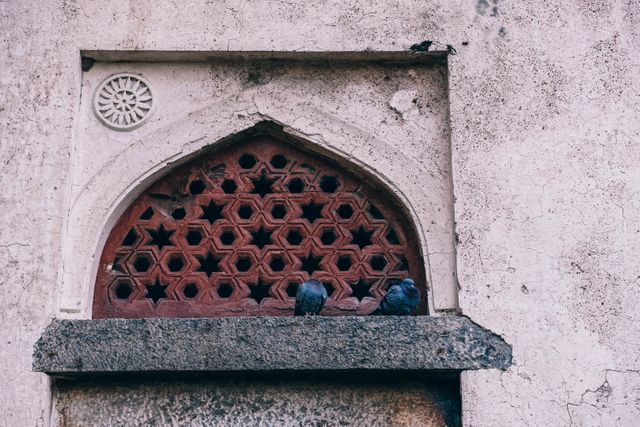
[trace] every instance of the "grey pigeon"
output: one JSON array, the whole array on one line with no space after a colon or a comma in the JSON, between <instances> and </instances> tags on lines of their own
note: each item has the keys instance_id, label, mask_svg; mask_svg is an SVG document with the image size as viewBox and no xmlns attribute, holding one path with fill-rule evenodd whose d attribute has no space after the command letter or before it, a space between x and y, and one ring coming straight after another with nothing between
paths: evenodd
<instances>
[{"instance_id":1,"label":"grey pigeon","mask_svg":"<svg viewBox=\"0 0 640 427\"><path fill-rule=\"evenodd\" d=\"M299 286L296 293L296 302L294 314L295 316L311 314L316 315L321 311L328 297L327 291L324 286L320 281L314 279L310 279Z\"/></svg>"},{"instance_id":2,"label":"grey pigeon","mask_svg":"<svg viewBox=\"0 0 640 427\"><path fill-rule=\"evenodd\" d=\"M408 278L399 283L390 287L384 297L383 297L379 306L372 314L375 315L410 315L417 307L420 300L420 293L413 280Z\"/></svg>"}]
</instances>

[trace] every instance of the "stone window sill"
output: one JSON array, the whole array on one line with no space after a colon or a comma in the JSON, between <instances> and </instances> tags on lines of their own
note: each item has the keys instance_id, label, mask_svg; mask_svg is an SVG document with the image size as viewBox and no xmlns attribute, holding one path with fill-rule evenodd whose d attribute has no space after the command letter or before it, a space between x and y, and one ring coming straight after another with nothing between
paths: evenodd
<instances>
[{"instance_id":1,"label":"stone window sill","mask_svg":"<svg viewBox=\"0 0 640 427\"><path fill-rule=\"evenodd\" d=\"M499 337L462 316L370 317L319 317L253 317L116 319L94 320L53 320L36 344L33 359L33 370L54 376L73 377L88 374L142 373L149 372L215 372L340 371L403 371L446 372L492 368L506 369L511 363L511 347Z\"/></svg>"}]
</instances>

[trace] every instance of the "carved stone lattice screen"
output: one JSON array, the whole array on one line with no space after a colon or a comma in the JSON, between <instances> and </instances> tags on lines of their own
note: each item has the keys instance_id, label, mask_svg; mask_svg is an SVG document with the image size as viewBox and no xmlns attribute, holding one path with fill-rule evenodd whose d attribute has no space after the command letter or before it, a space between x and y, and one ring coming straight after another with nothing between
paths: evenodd
<instances>
[{"instance_id":1,"label":"carved stone lattice screen","mask_svg":"<svg viewBox=\"0 0 640 427\"><path fill-rule=\"evenodd\" d=\"M387 190L375 185L372 179L346 169L344 165L317 154L305 151L271 136L260 136L233 143L216 151L203 154L157 181L129 207L117 222L109 236L101 257L94 295L93 318L185 317L261 315L292 315L297 285L310 277L323 281L330 295L322 315L365 315L373 311L387 288L407 276L414 278L423 298L416 314L427 314L425 270L412 221Z\"/></svg>"}]
</instances>

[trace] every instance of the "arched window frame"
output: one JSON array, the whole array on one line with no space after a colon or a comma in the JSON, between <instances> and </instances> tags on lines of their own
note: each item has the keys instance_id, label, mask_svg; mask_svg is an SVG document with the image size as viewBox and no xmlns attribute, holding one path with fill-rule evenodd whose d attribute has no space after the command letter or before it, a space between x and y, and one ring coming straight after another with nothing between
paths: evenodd
<instances>
[{"instance_id":1,"label":"arched window frame","mask_svg":"<svg viewBox=\"0 0 640 427\"><path fill-rule=\"evenodd\" d=\"M373 311L388 287L411 275L423 295L416 314L426 314L428 298L426 276L415 227L399 201L377 180L344 159L334 160L316 153L308 153L294 141L270 135L263 129L258 135L236 138L212 152L203 153L184 165L171 170L148 189L125 211L111 232L102 255L97 275L93 309L93 317L183 317L293 314L295 287L310 277L323 281L330 296L323 315L365 315ZM273 203L286 204L288 213L283 219L273 218L270 210ZM273 271L267 263L276 254L282 262L281 273ZM335 233L333 243L323 244L321 233L328 231ZM254 240L261 231L270 236L262 245ZM351 262L349 268L338 267L340 254ZM288 234L298 231L301 242L290 243ZM222 242L225 233L235 236L232 242ZM199 236L198 242L188 242L190 234ZM311 218L308 211L315 207Z\"/></svg>"}]
</instances>

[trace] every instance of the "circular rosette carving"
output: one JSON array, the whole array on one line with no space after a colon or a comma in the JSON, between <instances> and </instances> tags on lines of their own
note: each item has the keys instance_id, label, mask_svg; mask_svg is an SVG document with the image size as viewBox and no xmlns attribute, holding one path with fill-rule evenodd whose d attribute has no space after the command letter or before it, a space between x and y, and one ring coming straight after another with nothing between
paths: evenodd
<instances>
[{"instance_id":1,"label":"circular rosette carving","mask_svg":"<svg viewBox=\"0 0 640 427\"><path fill-rule=\"evenodd\" d=\"M126 73L111 76L104 80L97 89L94 98L94 111L99 120L106 126L112 129L120 131L126 131L134 129L142 125L150 117L153 106L153 95L148 81L138 75Z\"/></svg>"}]
</instances>

